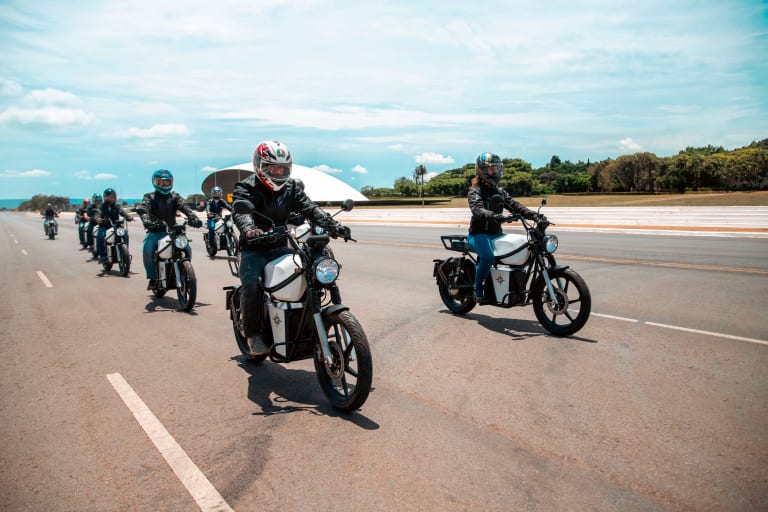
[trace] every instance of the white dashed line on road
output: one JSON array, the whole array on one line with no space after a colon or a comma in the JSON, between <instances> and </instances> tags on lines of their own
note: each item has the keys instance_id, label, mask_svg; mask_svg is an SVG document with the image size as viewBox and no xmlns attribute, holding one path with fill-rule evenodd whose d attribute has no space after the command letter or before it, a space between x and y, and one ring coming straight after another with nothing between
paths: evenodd
<instances>
[{"instance_id":1,"label":"white dashed line on road","mask_svg":"<svg viewBox=\"0 0 768 512\"><path fill-rule=\"evenodd\" d=\"M28 254L25 249L21 249L22 254L26 256L27 254L28 256Z\"/></svg>"},{"instance_id":2,"label":"white dashed line on road","mask_svg":"<svg viewBox=\"0 0 768 512\"><path fill-rule=\"evenodd\" d=\"M234 512L210 482L122 376L118 373L105 375L142 428L203 512Z\"/></svg>"},{"instance_id":3,"label":"white dashed line on road","mask_svg":"<svg viewBox=\"0 0 768 512\"><path fill-rule=\"evenodd\" d=\"M47 288L53 288L53 285L47 277L42 271L36 271L37 275Z\"/></svg>"}]
</instances>

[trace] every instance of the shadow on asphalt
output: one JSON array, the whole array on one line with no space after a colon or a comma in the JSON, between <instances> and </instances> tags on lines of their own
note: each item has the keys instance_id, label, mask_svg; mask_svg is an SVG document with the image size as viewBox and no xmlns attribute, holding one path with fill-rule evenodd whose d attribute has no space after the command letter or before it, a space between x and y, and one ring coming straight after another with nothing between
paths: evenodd
<instances>
[{"instance_id":1,"label":"shadow on asphalt","mask_svg":"<svg viewBox=\"0 0 768 512\"><path fill-rule=\"evenodd\" d=\"M268 361L258 364L247 362L243 356L233 356L232 360L236 361L248 374L248 398L262 409L252 415L260 416L304 412L315 415L319 415L343 419L367 430L377 430L379 425L359 412L345 413L334 408L322 392L315 373L301 369L290 369L281 364ZM277 396L269 398L272 393Z\"/></svg>"},{"instance_id":2,"label":"shadow on asphalt","mask_svg":"<svg viewBox=\"0 0 768 512\"><path fill-rule=\"evenodd\" d=\"M482 327L489 330L509 337L514 340L519 341L531 338L543 336L551 338L563 339L567 339L589 343L597 343L597 340L581 337L574 335L563 337L553 335L543 328L539 322L525 319L505 318L501 318L477 313L474 311L463 316L468 320L474 320ZM445 309L439 313L448 314L453 314L449 310Z\"/></svg>"}]
</instances>

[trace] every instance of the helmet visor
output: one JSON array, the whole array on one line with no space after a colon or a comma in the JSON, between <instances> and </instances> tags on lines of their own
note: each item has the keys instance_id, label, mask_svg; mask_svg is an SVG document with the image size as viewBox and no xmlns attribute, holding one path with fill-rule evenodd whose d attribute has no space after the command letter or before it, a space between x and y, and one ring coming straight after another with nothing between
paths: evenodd
<instances>
[{"instance_id":1,"label":"helmet visor","mask_svg":"<svg viewBox=\"0 0 768 512\"><path fill-rule=\"evenodd\" d=\"M291 169L291 164L270 164L264 163L262 166L262 171L271 177L274 181L279 182L285 181L290 177Z\"/></svg>"},{"instance_id":2,"label":"helmet visor","mask_svg":"<svg viewBox=\"0 0 768 512\"><path fill-rule=\"evenodd\" d=\"M173 184L173 179L171 178L167 178L155 177L153 181L154 185L161 188L167 188L172 186Z\"/></svg>"}]
</instances>

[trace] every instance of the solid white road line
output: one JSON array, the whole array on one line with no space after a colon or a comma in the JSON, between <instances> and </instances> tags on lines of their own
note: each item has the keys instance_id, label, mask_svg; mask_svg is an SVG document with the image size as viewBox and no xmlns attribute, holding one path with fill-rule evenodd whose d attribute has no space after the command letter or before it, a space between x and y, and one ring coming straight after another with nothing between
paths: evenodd
<instances>
[{"instance_id":1,"label":"solid white road line","mask_svg":"<svg viewBox=\"0 0 768 512\"><path fill-rule=\"evenodd\" d=\"M676 326L651 322L643 322L647 325L677 330L687 332L730 339L752 343L768 345L768 341L737 336L707 331L699 330Z\"/></svg>"},{"instance_id":2,"label":"solid white road line","mask_svg":"<svg viewBox=\"0 0 768 512\"><path fill-rule=\"evenodd\" d=\"M592 315L611 319L635 323L639 322L639 320L630 318L623 317L604 314L595 313L591 313Z\"/></svg>"},{"instance_id":3,"label":"solid white road line","mask_svg":"<svg viewBox=\"0 0 768 512\"><path fill-rule=\"evenodd\" d=\"M119 373L105 375L140 425L190 494L203 512L234 512L200 470L131 387Z\"/></svg>"},{"instance_id":4,"label":"solid white road line","mask_svg":"<svg viewBox=\"0 0 768 512\"><path fill-rule=\"evenodd\" d=\"M47 277L42 271L36 271L37 275L47 288L51 288L54 286L53 285Z\"/></svg>"}]
</instances>

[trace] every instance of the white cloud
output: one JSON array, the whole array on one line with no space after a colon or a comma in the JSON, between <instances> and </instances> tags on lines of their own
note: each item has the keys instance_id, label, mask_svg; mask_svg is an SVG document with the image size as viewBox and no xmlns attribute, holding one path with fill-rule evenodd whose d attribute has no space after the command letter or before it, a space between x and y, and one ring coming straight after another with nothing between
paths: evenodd
<instances>
[{"instance_id":1,"label":"white cloud","mask_svg":"<svg viewBox=\"0 0 768 512\"><path fill-rule=\"evenodd\" d=\"M388 146L387 145L387 149L394 151L402 152L406 149L404 145L400 143L395 143L397 144L392 144Z\"/></svg>"},{"instance_id":2,"label":"white cloud","mask_svg":"<svg viewBox=\"0 0 768 512\"><path fill-rule=\"evenodd\" d=\"M313 168L319 171L330 174L335 174L342 173L343 171L339 169L332 168L329 166L325 164L321 164L321 165L314 166Z\"/></svg>"},{"instance_id":3,"label":"white cloud","mask_svg":"<svg viewBox=\"0 0 768 512\"><path fill-rule=\"evenodd\" d=\"M205 166L201 168L202 171L207 172L214 172L218 170L216 167L210 166Z\"/></svg>"},{"instance_id":4,"label":"white cloud","mask_svg":"<svg viewBox=\"0 0 768 512\"><path fill-rule=\"evenodd\" d=\"M625 138L619 141L619 147L621 151L638 152L642 150L643 146L635 142L634 142L632 138Z\"/></svg>"},{"instance_id":5,"label":"white cloud","mask_svg":"<svg viewBox=\"0 0 768 512\"><path fill-rule=\"evenodd\" d=\"M93 178L97 180L116 179L118 178L118 176L110 173L97 173Z\"/></svg>"},{"instance_id":6,"label":"white cloud","mask_svg":"<svg viewBox=\"0 0 768 512\"><path fill-rule=\"evenodd\" d=\"M130 128L122 132L120 136L127 138L163 138L171 136L184 136L189 134L190 130L183 124L157 124L147 129L135 128Z\"/></svg>"},{"instance_id":7,"label":"white cloud","mask_svg":"<svg viewBox=\"0 0 768 512\"><path fill-rule=\"evenodd\" d=\"M23 109L15 107L11 107L0 113L0 123L12 123L24 126L54 126L52 127L71 125L87 125L94 119L93 115L77 109L54 107L48 107L27 109Z\"/></svg>"},{"instance_id":8,"label":"white cloud","mask_svg":"<svg viewBox=\"0 0 768 512\"><path fill-rule=\"evenodd\" d=\"M422 164L451 164L455 162L453 157L449 156L445 156L434 152L425 152L420 155L414 157L416 162Z\"/></svg>"},{"instance_id":9,"label":"white cloud","mask_svg":"<svg viewBox=\"0 0 768 512\"><path fill-rule=\"evenodd\" d=\"M358 164L359 165L355 165L352 169L352 173L353 172L361 174L367 174L368 172L367 168L364 167Z\"/></svg>"},{"instance_id":10,"label":"white cloud","mask_svg":"<svg viewBox=\"0 0 768 512\"><path fill-rule=\"evenodd\" d=\"M60 105L76 105L80 103L79 97L69 92L59 90L57 89L47 88L45 89L33 90L26 94L23 99L25 103L37 106Z\"/></svg>"},{"instance_id":11,"label":"white cloud","mask_svg":"<svg viewBox=\"0 0 768 512\"><path fill-rule=\"evenodd\" d=\"M86 180L90 180L93 178L92 177L88 171L82 170L74 173L73 174L74 177L78 179Z\"/></svg>"},{"instance_id":12,"label":"white cloud","mask_svg":"<svg viewBox=\"0 0 768 512\"><path fill-rule=\"evenodd\" d=\"M433 172L429 172L424 175L424 183L425 183L429 182L432 178L436 176L441 173Z\"/></svg>"},{"instance_id":13,"label":"white cloud","mask_svg":"<svg viewBox=\"0 0 768 512\"><path fill-rule=\"evenodd\" d=\"M51 173L47 171L38 169L32 169L34 170L25 171L7 170L0 173L0 177L13 178L42 177L45 176L50 176Z\"/></svg>"}]
</instances>

